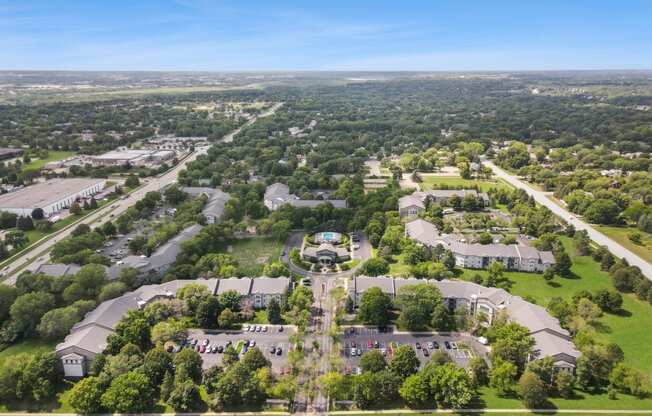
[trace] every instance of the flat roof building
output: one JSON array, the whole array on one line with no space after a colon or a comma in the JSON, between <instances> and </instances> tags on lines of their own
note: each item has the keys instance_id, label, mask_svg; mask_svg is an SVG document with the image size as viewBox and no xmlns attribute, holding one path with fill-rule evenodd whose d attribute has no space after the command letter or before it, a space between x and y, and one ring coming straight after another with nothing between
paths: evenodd
<instances>
[{"instance_id":1,"label":"flat roof building","mask_svg":"<svg viewBox=\"0 0 652 416\"><path fill-rule=\"evenodd\" d=\"M63 209L71 206L77 200L90 197L98 193L104 189L106 179L74 178L66 179L58 178L35 184L7 194L0 195L0 211L5 211L24 216L29 216L35 208L41 208L45 216L48 217L58 212Z\"/></svg>"}]
</instances>

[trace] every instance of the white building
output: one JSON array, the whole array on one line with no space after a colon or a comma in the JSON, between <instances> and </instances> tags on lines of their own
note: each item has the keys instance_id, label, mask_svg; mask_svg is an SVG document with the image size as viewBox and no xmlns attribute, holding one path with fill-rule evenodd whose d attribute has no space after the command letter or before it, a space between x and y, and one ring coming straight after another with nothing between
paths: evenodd
<instances>
[{"instance_id":1,"label":"white building","mask_svg":"<svg viewBox=\"0 0 652 416\"><path fill-rule=\"evenodd\" d=\"M0 195L0 211L5 211L17 214L23 216L29 216L35 208L40 208L43 210L45 217L50 217L63 209L71 206L75 201L85 198L89 198L103 190L105 186L106 180L102 179L76 178L66 179L58 178L35 184L7 194Z\"/></svg>"}]
</instances>

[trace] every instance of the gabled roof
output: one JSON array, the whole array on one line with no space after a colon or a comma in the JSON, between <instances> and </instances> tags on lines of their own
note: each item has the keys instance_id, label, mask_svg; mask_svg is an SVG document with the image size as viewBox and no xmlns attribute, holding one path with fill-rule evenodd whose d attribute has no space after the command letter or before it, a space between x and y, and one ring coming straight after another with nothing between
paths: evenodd
<instances>
[{"instance_id":1,"label":"gabled roof","mask_svg":"<svg viewBox=\"0 0 652 416\"><path fill-rule=\"evenodd\" d=\"M407 208L412 206L416 206L422 209L425 209L425 205L422 200L413 194L414 195L407 195L400 198L399 198L398 202L399 206L399 210Z\"/></svg>"},{"instance_id":2,"label":"gabled roof","mask_svg":"<svg viewBox=\"0 0 652 416\"><path fill-rule=\"evenodd\" d=\"M229 194L217 189L213 191L215 191L209 199L202 211L205 216L212 216L217 218L221 218L224 212L224 208L226 203L230 198Z\"/></svg>"},{"instance_id":3,"label":"gabled roof","mask_svg":"<svg viewBox=\"0 0 652 416\"><path fill-rule=\"evenodd\" d=\"M289 187L282 183L277 182L267 187L265 192L264 199L269 199L269 200L277 198L283 198L289 195Z\"/></svg>"},{"instance_id":4,"label":"gabled roof","mask_svg":"<svg viewBox=\"0 0 652 416\"><path fill-rule=\"evenodd\" d=\"M235 291L243 296L249 295L253 279L249 278L230 278L228 279L220 279L218 284L216 294L220 295L228 291Z\"/></svg>"},{"instance_id":5,"label":"gabled roof","mask_svg":"<svg viewBox=\"0 0 652 416\"><path fill-rule=\"evenodd\" d=\"M116 325L120 320L128 311L138 309L139 305L137 295L136 297L132 291L123 296L103 302L95 309L87 314L83 320L73 326L73 331L92 324L111 330L115 329Z\"/></svg>"},{"instance_id":6,"label":"gabled roof","mask_svg":"<svg viewBox=\"0 0 652 416\"><path fill-rule=\"evenodd\" d=\"M308 200L292 199L284 201L284 202L292 206L299 208L303 207L314 208L327 203L331 204L335 208L346 208L347 204L346 200L333 199L331 200Z\"/></svg>"},{"instance_id":7,"label":"gabled roof","mask_svg":"<svg viewBox=\"0 0 652 416\"><path fill-rule=\"evenodd\" d=\"M42 264L36 269L35 274L43 273L44 274L55 277L59 277L76 274L81 268L81 267L75 264L57 264Z\"/></svg>"},{"instance_id":8,"label":"gabled roof","mask_svg":"<svg viewBox=\"0 0 652 416\"><path fill-rule=\"evenodd\" d=\"M570 338L570 333L560 325L558 320L550 315L545 308L535 304L530 303L517 296L513 296L505 308L510 316L512 320L529 329L532 333L536 333L542 331L554 332L565 337Z\"/></svg>"},{"instance_id":9,"label":"gabled roof","mask_svg":"<svg viewBox=\"0 0 652 416\"><path fill-rule=\"evenodd\" d=\"M68 335L62 343L58 344L55 348L56 351L61 351L71 347L75 347L92 353L99 354L106 348L106 341L109 335L113 334L113 331L96 325L91 325L82 329L75 331Z\"/></svg>"},{"instance_id":10,"label":"gabled roof","mask_svg":"<svg viewBox=\"0 0 652 416\"><path fill-rule=\"evenodd\" d=\"M256 293L269 294L284 294L289 286L289 279L285 277L272 278L266 277L261 277L253 279L251 290L252 295Z\"/></svg>"},{"instance_id":11,"label":"gabled roof","mask_svg":"<svg viewBox=\"0 0 652 416\"><path fill-rule=\"evenodd\" d=\"M422 219L416 219L405 224L405 228L407 236L428 247L435 247L439 245L449 246L449 242L447 238L440 235L436 226L429 222Z\"/></svg>"},{"instance_id":12,"label":"gabled roof","mask_svg":"<svg viewBox=\"0 0 652 416\"><path fill-rule=\"evenodd\" d=\"M548 356L557 357L561 354L564 354L570 357L572 361L575 361L581 354L576 348L571 340L543 331L531 334L535 341L535 348L534 355L538 358L543 358Z\"/></svg>"},{"instance_id":13,"label":"gabled roof","mask_svg":"<svg viewBox=\"0 0 652 416\"><path fill-rule=\"evenodd\" d=\"M393 278L387 277L375 277L359 276L355 278L355 289L357 293L362 293L371 288L376 287L380 288L383 292L394 296L394 285Z\"/></svg>"}]
</instances>

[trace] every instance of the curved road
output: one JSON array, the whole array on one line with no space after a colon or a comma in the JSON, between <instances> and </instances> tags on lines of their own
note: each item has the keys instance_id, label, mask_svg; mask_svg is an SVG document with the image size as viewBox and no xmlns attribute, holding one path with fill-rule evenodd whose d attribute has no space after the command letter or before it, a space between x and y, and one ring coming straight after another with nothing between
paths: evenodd
<instances>
[{"instance_id":1,"label":"curved road","mask_svg":"<svg viewBox=\"0 0 652 416\"><path fill-rule=\"evenodd\" d=\"M607 247L614 256L626 259L630 265L638 266L648 279L652 280L652 265L642 258L597 230L589 224L579 219L573 214L557 204L549 198L546 193L535 189L527 183L513 175L498 167L490 161L484 160L483 164L491 168L496 177L504 180L515 187L524 190L535 199L535 201L545 206L556 215L575 227L578 230L586 230L589 236L596 244Z\"/></svg>"},{"instance_id":2,"label":"curved road","mask_svg":"<svg viewBox=\"0 0 652 416\"><path fill-rule=\"evenodd\" d=\"M24 269L35 270L41 265L49 262L49 251L56 243L69 236L78 225L83 224L98 226L117 217L138 201L143 198L146 193L152 191L158 191L175 182L180 171L184 169L188 164L207 152L210 146L203 146L198 148L174 167L160 176L149 179L139 188L127 195L99 209L73 225L51 235L49 239L37 247L27 252L13 261L4 272L6 277L2 284L14 285L19 272ZM256 120L273 114L284 103L277 103L266 111L254 117L238 128L223 137L221 141L229 143L242 129L253 124Z\"/></svg>"}]
</instances>

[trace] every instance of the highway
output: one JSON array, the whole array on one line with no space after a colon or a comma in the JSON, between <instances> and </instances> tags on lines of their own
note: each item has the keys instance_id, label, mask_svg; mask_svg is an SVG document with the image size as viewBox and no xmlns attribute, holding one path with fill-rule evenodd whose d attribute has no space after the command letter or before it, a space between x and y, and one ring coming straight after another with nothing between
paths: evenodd
<instances>
[{"instance_id":1,"label":"highway","mask_svg":"<svg viewBox=\"0 0 652 416\"><path fill-rule=\"evenodd\" d=\"M63 229L51 235L49 239L37 247L27 252L10 263L3 271L6 277L3 284L14 285L19 272L25 268L34 271L42 264L46 264L50 261L48 253L56 243L69 236L76 227L81 224L87 224L96 227L116 218L142 198L147 192L158 191L175 182L180 171L186 168L187 164L195 160L201 155L206 154L210 146L205 146L197 148L177 165L160 176L144 180L141 186L129 194L99 209L72 226ZM277 103L268 110L254 117L238 128L224 136L220 141L232 143L234 137L244 128L252 124L258 119L272 114L284 103Z\"/></svg>"},{"instance_id":2,"label":"highway","mask_svg":"<svg viewBox=\"0 0 652 416\"><path fill-rule=\"evenodd\" d=\"M568 223L573 225L578 230L586 230L589 236L596 244L607 247L613 255L619 258L625 258L629 264L640 268L642 272L648 279L652 280L652 265L617 242L608 237L594 228L594 227L578 218L573 214L562 207L549 198L546 193L535 189L530 185L504 170L500 168L490 161L483 159L483 164L491 168L496 177L502 179L517 188L524 190L535 199L535 201L549 209L556 215Z\"/></svg>"}]
</instances>

